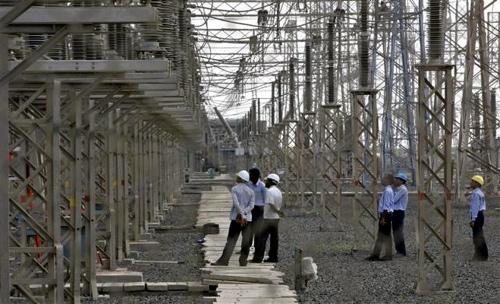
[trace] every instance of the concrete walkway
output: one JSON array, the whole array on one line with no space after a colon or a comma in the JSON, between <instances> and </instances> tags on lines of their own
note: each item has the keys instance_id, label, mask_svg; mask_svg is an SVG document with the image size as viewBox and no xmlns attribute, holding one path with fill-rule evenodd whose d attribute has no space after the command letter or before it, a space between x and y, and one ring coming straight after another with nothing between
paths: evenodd
<instances>
[{"instance_id":1,"label":"concrete walkway","mask_svg":"<svg viewBox=\"0 0 500 304\"><path fill-rule=\"evenodd\" d=\"M212 186L212 191L203 191L198 214L197 226L201 228L204 224L211 223L219 224L220 233L207 235L203 248L206 264L204 268L203 280L205 284L218 284L218 296L213 298L215 303L256 303L260 304L269 303L298 303L296 293L283 283L282 277L283 273L275 269L275 265L266 263L256 264L249 263L247 267L240 267L238 262L241 239L241 235L228 266L211 266L210 262L215 262L221 255L225 244L230 223L229 214L232 204L229 190L223 186ZM228 176L222 176L218 178L227 180Z\"/></svg>"}]
</instances>

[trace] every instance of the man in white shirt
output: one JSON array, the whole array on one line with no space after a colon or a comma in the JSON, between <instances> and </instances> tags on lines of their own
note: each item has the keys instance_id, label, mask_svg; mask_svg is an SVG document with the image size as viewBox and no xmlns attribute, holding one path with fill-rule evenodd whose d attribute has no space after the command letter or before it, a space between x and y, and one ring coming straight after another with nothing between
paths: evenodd
<instances>
[{"instance_id":1,"label":"man in white shirt","mask_svg":"<svg viewBox=\"0 0 500 304\"><path fill-rule=\"evenodd\" d=\"M282 213L281 209L282 205L282 194L280 190L277 186L280 180L279 176L276 174L269 174L265 182L267 190L264 208L264 222L261 236L259 241L260 243L257 247L252 262L257 263L262 262L264 256L267 240L270 236L270 241L269 258L263 262L275 263L278 262L278 248L279 236L278 232L279 222Z\"/></svg>"},{"instance_id":2,"label":"man in white shirt","mask_svg":"<svg viewBox=\"0 0 500 304\"><path fill-rule=\"evenodd\" d=\"M252 221L252 214L251 212L254 206L255 200L254 192L247 184L249 181L249 173L243 169L237 175L236 179L237 183L231 190L232 202L233 203L230 215L231 220L226 243L222 256L214 263L211 265L220 266L227 266L231 257L240 234L242 234L241 252L239 260L240 266L246 266L252 239L251 238L251 229L250 225Z\"/></svg>"}]
</instances>

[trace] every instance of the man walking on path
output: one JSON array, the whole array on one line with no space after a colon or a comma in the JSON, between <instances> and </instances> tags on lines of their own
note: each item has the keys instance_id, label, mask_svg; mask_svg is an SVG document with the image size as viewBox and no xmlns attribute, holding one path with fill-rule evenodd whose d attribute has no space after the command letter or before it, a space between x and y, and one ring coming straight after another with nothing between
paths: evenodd
<instances>
[{"instance_id":1,"label":"man walking on path","mask_svg":"<svg viewBox=\"0 0 500 304\"><path fill-rule=\"evenodd\" d=\"M393 175L389 174L383 177L384 191L380 199L378 208L379 218L379 224L377 238L371 255L366 260L371 261L384 260L382 261L392 260L392 249L391 226L392 215L394 208L394 193L392 187L394 180ZM385 256L381 258L379 257L383 246L385 250Z\"/></svg>"},{"instance_id":2,"label":"man walking on path","mask_svg":"<svg viewBox=\"0 0 500 304\"><path fill-rule=\"evenodd\" d=\"M279 234L278 230L280 217L282 213L281 209L282 205L282 194L280 190L277 186L280 180L279 176L276 174L269 174L266 180L266 187L267 189L266 200L264 208L264 220L262 233L257 247L252 262L257 263L262 262L264 256L267 240L270 236L270 241L269 258L263 262L278 263L278 250Z\"/></svg>"},{"instance_id":3,"label":"man walking on path","mask_svg":"<svg viewBox=\"0 0 500 304\"><path fill-rule=\"evenodd\" d=\"M259 168L253 168L249 170L250 181L248 184L250 188L254 191L255 197L255 204L252 210L251 238L252 238L254 246L256 250L259 243L259 239L262 233L264 207L266 196L267 191L264 183L260 179L261 174Z\"/></svg>"},{"instance_id":4,"label":"man walking on path","mask_svg":"<svg viewBox=\"0 0 500 304\"><path fill-rule=\"evenodd\" d=\"M483 232L484 218L484 211L486 210L485 197L483 192L481 188L484 184L484 180L482 176L477 175L472 177L470 184L470 186L473 190L470 196L470 212L471 220L470 225L473 231L473 242L475 249L473 260L478 261L486 261L488 258L488 250L484 236Z\"/></svg>"},{"instance_id":5,"label":"man walking on path","mask_svg":"<svg viewBox=\"0 0 500 304\"><path fill-rule=\"evenodd\" d=\"M408 201L408 191L406 185L408 179L406 175L400 173L395 176L394 181L394 210L392 220L392 227L394 238L394 242L396 251L398 255L406 256L406 251L404 237L404 225L405 211L407 207Z\"/></svg>"},{"instance_id":6,"label":"man walking on path","mask_svg":"<svg viewBox=\"0 0 500 304\"><path fill-rule=\"evenodd\" d=\"M249 174L246 170L242 170L237 175L236 180L237 184L231 189L232 203L232 207L230 215L231 222L229 228L227 240L222 256L214 263L211 265L220 266L227 266L231 257L240 234L242 234L241 252L239 260L240 266L246 266L251 243L251 229L250 225L252 221L252 215L251 211L254 207L255 199L254 192L247 184L249 181Z\"/></svg>"}]
</instances>

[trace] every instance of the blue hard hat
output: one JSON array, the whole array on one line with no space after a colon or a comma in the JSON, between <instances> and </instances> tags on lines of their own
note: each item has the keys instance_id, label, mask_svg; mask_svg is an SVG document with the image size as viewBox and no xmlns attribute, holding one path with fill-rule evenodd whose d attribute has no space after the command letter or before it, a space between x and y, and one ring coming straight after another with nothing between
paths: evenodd
<instances>
[{"instance_id":1,"label":"blue hard hat","mask_svg":"<svg viewBox=\"0 0 500 304\"><path fill-rule=\"evenodd\" d=\"M397 178L405 182L409 181L408 180L408 177L404 174L403 173L399 173L394 177Z\"/></svg>"}]
</instances>

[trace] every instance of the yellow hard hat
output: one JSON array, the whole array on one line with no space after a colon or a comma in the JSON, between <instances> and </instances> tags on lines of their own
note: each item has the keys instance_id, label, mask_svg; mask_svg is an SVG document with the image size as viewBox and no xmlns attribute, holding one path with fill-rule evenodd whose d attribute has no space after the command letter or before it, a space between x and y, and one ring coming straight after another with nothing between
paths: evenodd
<instances>
[{"instance_id":1,"label":"yellow hard hat","mask_svg":"<svg viewBox=\"0 0 500 304\"><path fill-rule=\"evenodd\" d=\"M485 185L484 184L484 180L482 176L476 175L472 177L471 180L476 182L481 186Z\"/></svg>"}]
</instances>

